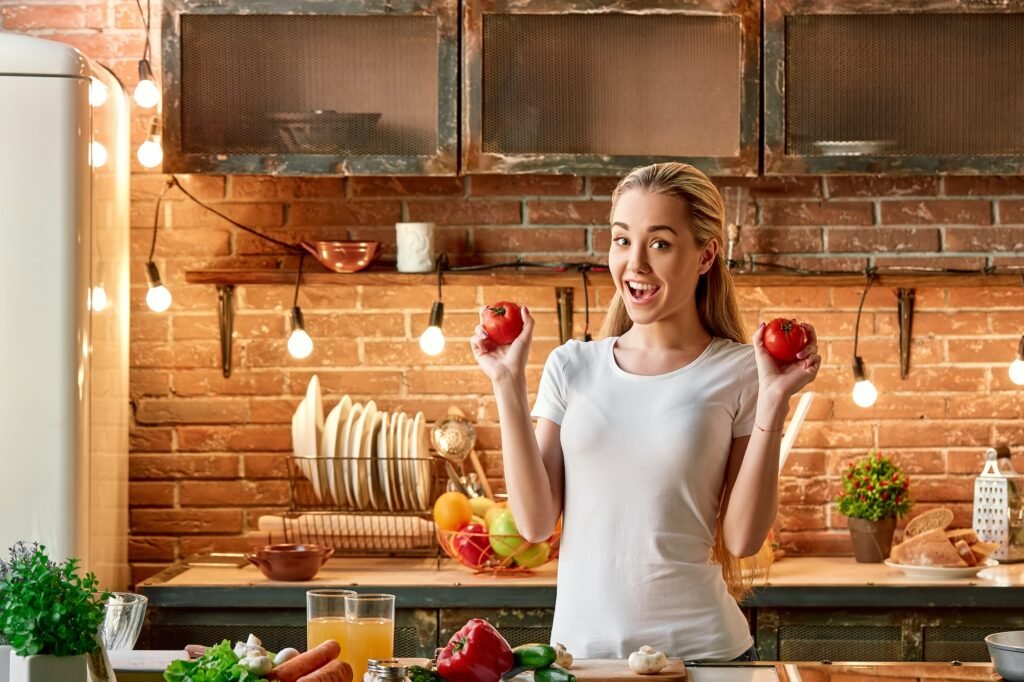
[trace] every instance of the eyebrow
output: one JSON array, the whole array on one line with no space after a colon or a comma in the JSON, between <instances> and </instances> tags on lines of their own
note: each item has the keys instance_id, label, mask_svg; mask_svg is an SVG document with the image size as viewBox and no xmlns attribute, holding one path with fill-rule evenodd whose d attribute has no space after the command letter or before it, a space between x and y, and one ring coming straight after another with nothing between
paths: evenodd
<instances>
[{"instance_id":1,"label":"eyebrow","mask_svg":"<svg viewBox=\"0 0 1024 682\"><path fill-rule=\"evenodd\" d=\"M677 231L672 227L668 225L653 225L648 227L647 232L652 233L659 231L669 231L674 235L678 236ZM629 231L629 227L627 224L620 222L614 222L611 227L621 227Z\"/></svg>"}]
</instances>

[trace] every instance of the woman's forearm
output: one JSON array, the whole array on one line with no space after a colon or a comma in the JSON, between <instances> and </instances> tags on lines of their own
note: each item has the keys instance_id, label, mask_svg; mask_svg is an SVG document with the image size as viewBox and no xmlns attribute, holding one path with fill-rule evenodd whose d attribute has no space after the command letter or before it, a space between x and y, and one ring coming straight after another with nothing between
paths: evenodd
<instances>
[{"instance_id":1,"label":"woman's forearm","mask_svg":"<svg viewBox=\"0 0 1024 682\"><path fill-rule=\"evenodd\" d=\"M548 538L553 530L561 512L560 505L561 492L554 490L551 475L543 459L530 415L525 378L512 377L493 382L500 427L504 473L511 508L521 535L531 542L539 542Z\"/></svg>"},{"instance_id":2,"label":"woman's forearm","mask_svg":"<svg viewBox=\"0 0 1024 682\"><path fill-rule=\"evenodd\" d=\"M735 556L748 556L757 552L774 523L778 509L778 487L780 447L783 435L782 430L789 408L788 399L765 393L760 393L754 420L756 425L749 439L739 472L729 494L729 501L723 521L723 530L727 548Z\"/></svg>"}]
</instances>

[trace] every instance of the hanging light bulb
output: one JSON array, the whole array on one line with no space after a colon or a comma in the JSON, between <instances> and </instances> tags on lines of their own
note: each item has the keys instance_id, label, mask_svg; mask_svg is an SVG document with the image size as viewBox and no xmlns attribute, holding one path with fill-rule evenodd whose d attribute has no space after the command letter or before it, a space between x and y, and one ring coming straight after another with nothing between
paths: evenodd
<instances>
[{"instance_id":1,"label":"hanging light bulb","mask_svg":"<svg viewBox=\"0 0 1024 682\"><path fill-rule=\"evenodd\" d=\"M147 58L139 61L139 81L134 91L134 98L137 105L143 108L154 108L160 101L161 94L159 89L155 82L152 70Z\"/></svg>"},{"instance_id":2,"label":"hanging light bulb","mask_svg":"<svg viewBox=\"0 0 1024 682\"><path fill-rule=\"evenodd\" d=\"M1009 371L1009 377L1014 384L1020 385L1024 385L1024 336L1022 336L1019 346L1016 359L1010 364Z\"/></svg>"},{"instance_id":3,"label":"hanging light bulb","mask_svg":"<svg viewBox=\"0 0 1024 682\"><path fill-rule=\"evenodd\" d=\"M146 272L148 285L149 289L146 296L146 302L148 307L154 312L165 312L171 306L172 300L172 296L169 290L162 284L157 266L151 261L146 263Z\"/></svg>"},{"instance_id":4,"label":"hanging light bulb","mask_svg":"<svg viewBox=\"0 0 1024 682\"><path fill-rule=\"evenodd\" d=\"M303 316L300 307L296 306L292 308L291 319L291 327L292 329L287 342L288 351L291 356L297 359L303 359L308 357L312 353L314 346L312 339L305 330Z\"/></svg>"},{"instance_id":5,"label":"hanging light bulb","mask_svg":"<svg viewBox=\"0 0 1024 682\"><path fill-rule=\"evenodd\" d=\"M862 359L858 355L854 359L853 368L855 383L852 394L854 402L859 406L865 408L870 407L875 404L878 396L878 391L871 381L867 379Z\"/></svg>"},{"instance_id":6,"label":"hanging light bulb","mask_svg":"<svg viewBox=\"0 0 1024 682\"><path fill-rule=\"evenodd\" d=\"M162 162L163 156L162 146L160 142L159 125L159 121L157 117L153 117L151 122L149 136L140 146L137 152L137 157L140 163L147 168L152 168L158 166Z\"/></svg>"},{"instance_id":7,"label":"hanging light bulb","mask_svg":"<svg viewBox=\"0 0 1024 682\"><path fill-rule=\"evenodd\" d=\"M107 160L107 152L104 146L99 141L92 141L90 145L90 165L94 168L99 168L105 165Z\"/></svg>"},{"instance_id":8,"label":"hanging light bulb","mask_svg":"<svg viewBox=\"0 0 1024 682\"><path fill-rule=\"evenodd\" d=\"M90 297L90 307L95 312L101 312L106 309L108 302L108 297L102 284L99 284L91 290Z\"/></svg>"},{"instance_id":9,"label":"hanging light bulb","mask_svg":"<svg viewBox=\"0 0 1024 682\"><path fill-rule=\"evenodd\" d=\"M420 346L422 351L428 355L435 356L439 354L444 350L445 344L445 339L442 327L444 309L444 305L440 300L433 304L430 316L429 325L421 335L419 341Z\"/></svg>"},{"instance_id":10,"label":"hanging light bulb","mask_svg":"<svg viewBox=\"0 0 1024 682\"><path fill-rule=\"evenodd\" d=\"M89 93L89 102L92 107L98 107L103 105L108 99L108 89L106 85L93 76L91 79Z\"/></svg>"}]
</instances>

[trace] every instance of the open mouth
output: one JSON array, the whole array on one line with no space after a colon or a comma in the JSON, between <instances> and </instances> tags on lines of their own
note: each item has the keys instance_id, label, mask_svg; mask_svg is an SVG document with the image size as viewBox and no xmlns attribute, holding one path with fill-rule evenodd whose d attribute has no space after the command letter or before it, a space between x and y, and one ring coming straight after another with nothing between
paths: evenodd
<instances>
[{"instance_id":1,"label":"open mouth","mask_svg":"<svg viewBox=\"0 0 1024 682\"><path fill-rule=\"evenodd\" d=\"M650 302L657 294L660 290L660 286L654 284L631 281L625 281L626 289L631 300L636 303L641 304Z\"/></svg>"}]
</instances>

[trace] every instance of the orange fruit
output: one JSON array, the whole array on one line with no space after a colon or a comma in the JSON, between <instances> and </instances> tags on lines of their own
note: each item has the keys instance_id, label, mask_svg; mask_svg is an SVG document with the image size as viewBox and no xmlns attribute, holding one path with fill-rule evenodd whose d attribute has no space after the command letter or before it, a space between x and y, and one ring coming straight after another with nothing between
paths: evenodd
<instances>
[{"instance_id":1,"label":"orange fruit","mask_svg":"<svg viewBox=\"0 0 1024 682\"><path fill-rule=\"evenodd\" d=\"M468 499L464 494L452 491L442 494L437 500L433 508L433 515L437 528L443 531L456 531L470 522L473 516L473 509Z\"/></svg>"}]
</instances>

